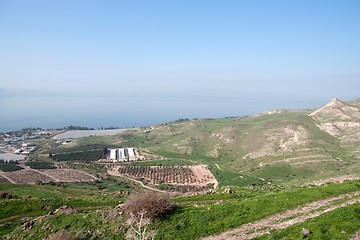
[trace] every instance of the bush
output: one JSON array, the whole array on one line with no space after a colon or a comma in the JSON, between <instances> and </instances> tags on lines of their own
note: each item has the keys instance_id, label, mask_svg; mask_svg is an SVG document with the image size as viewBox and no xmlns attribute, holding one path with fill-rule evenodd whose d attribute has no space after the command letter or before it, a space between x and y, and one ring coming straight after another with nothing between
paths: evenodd
<instances>
[{"instance_id":1,"label":"bush","mask_svg":"<svg viewBox=\"0 0 360 240\"><path fill-rule=\"evenodd\" d=\"M145 192L136 195L128 199L124 205L124 209L126 213L137 218L144 217L148 218L152 220L156 219L160 219L166 215L171 213L175 208L175 204L170 200L170 196L168 194L153 192Z\"/></svg>"},{"instance_id":2,"label":"bush","mask_svg":"<svg viewBox=\"0 0 360 240\"><path fill-rule=\"evenodd\" d=\"M9 199L13 198L13 195L9 194L11 193L5 192L0 192L0 198L3 199Z\"/></svg>"},{"instance_id":3,"label":"bush","mask_svg":"<svg viewBox=\"0 0 360 240\"><path fill-rule=\"evenodd\" d=\"M33 169L56 169L56 167L53 163L44 161L29 161L24 164L27 166L28 166Z\"/></svg>"},{"instance_id":4,"label":"bush","mask_svg":"<svg viewBox=\"0 0 360 240\"><path fill-rule=\"evenodd\" d=\"M23 169L22 167L18 166L16 162L11 162L13 161L6 163L0 163L0 170L4 172L8 172L17 171Z\"/></svg>"}]
</instances>

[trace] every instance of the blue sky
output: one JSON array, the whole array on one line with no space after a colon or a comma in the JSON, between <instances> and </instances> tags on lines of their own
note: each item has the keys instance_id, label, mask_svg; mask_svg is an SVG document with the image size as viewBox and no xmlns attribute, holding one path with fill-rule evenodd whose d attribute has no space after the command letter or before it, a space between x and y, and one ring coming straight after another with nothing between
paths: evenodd
<instances>
[{"instance_id":1,"label":"blue sky","mask_svg":"<svg viewBox=\"0 0 360 240\"><path fill-rule=\"evenodd\" d=\"M347 100L359 97L360 81L360 2L347 0L341 1L320 0L282 1L210 1L136 1L46 1L36 0L32 1L0 0L0 92L45 94L55 96L77 96L79 102L90 96L107 97L110 92L123 89L116 100L127 102L135 98L141 102L157 101L190 102L189 107L193 106L193 102L221 102L225 105L239 101L254 105L255 112L271 106L267 104L257 108L256 105L275 98L288 104L275 104L274 107L296 107L296 102L315 103L325 102L335 96ZM231 114L231 110L224 112L200 112L199 115ZM240 114L240 108L233 114ZM244 110L245 114L254 112Z\"/></svg>"}]
</instances>

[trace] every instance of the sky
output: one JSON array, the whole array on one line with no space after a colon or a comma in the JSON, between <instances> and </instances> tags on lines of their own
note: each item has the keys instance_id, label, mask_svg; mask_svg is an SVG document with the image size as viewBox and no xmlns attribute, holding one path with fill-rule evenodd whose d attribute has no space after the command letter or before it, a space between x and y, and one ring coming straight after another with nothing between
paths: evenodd
<instances>
[{"instance_id":1,"label":"sky","mask_svg":"<svg viewBox=\"0 0 360 240\"><path fill-rule=\"evenodd\" d=\"M277 108L306 108L319 107L334 97L346 100L359 98L360 76L360 2L348 0L339 1L325 0L286 0L218 1L206 0L142 1L138 0L96 1L0 0L0 130L37 125L87 124L97 127L100 123L120 126L146 125L183 117L220 117L236 115L248 115Z\"/></svg>"}]
</instances>

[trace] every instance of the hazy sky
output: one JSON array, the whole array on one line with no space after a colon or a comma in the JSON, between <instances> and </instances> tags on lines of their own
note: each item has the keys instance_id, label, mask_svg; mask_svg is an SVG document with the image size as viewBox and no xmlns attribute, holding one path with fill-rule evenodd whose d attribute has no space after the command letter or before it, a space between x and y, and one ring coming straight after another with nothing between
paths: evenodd
<instances>
[{"instance_id":1,"label":"hazy sky","mask_svg":"<svg viewBox=\"0 0 360 240\"><path fill-rule=\"evenodd\" d=\"M333 97L342 98L346 100L360 97L360 1L340 0L259 1L255 0L215 1L208 0L120 1L98 1L0 0L0 96L33 95L52 97L76 97L76 102L87 101L89 97L100 98L103 105L107 105L107 101L130 102L156 103L173 102L172 109L183 114L188 110L192 117L198 109L201 115L231 114L231 109L224 113L211 107L211 103L224 103L218 109L238 102L252 104L255 110L264 110L255 105L274 99L285 102L283 106L288 107L293 102L314 103L325 102ZM6 107L0 103L0 109L7 111L11 104ZM180 102L189 102L186 106L176 104ZM241 115L241 108L232 113ZM34 112L47 111L45 107ZM197 106L196 102L202 102L202 106ZM10 116L11 112L5 112L5 116ZM205 106L207 112L201 113ZM282 107L280 103L273 107ZM244 114L252 112L244 110Z\"/></svg>"}]
</instances>

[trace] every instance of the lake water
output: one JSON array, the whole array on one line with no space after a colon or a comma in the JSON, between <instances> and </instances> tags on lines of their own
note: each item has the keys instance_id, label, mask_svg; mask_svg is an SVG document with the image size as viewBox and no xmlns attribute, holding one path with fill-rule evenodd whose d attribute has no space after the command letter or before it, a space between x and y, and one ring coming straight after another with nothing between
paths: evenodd
<instances>
[{"instance_id":1,"label":"lake water","mask_svg":"<svg viewBox=\"0 0 360 240\"><path fill-rule=\"evenodd\" d=\"M189 98L176 99L168 96L164 97L159 96L142 98L133 97L122 98L121 96L101 97L54 97L50 96L42 97L21 97L17 96L0 99L0 110L1 114L0 123L0 133L27 127L58 128L71 125L75 125L91 127L97 129L101 127L107 127L112 126L122 128L127 128L147 126L175 120L181 118L200 118L253 115L266 111L274 109L285 108L293 109L316 108L326 103L327 99L306 99L282 98L275 96L233 96L218 98L214 97L200 98L193 96Z\"/></svg>"}]
</instances>

